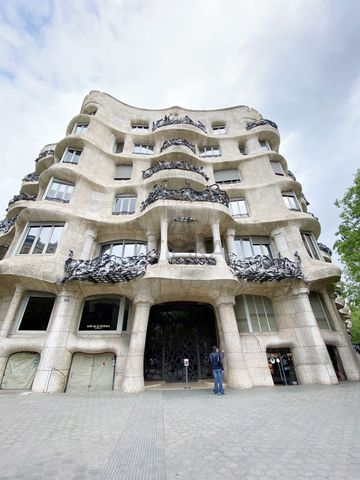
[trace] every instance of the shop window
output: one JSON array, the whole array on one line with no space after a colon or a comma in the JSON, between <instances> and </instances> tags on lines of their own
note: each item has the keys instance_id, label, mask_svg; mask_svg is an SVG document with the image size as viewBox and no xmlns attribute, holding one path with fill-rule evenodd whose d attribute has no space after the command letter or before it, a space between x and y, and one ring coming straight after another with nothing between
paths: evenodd
<instances>
[{"instance_id":1,"label":"shop window","mask_svg":"<svg viewBox=\"0 0 360 480\"><path fill-rule=\"evenodd\" d=\"M87 299L84 304L79 327L79 332L110 331L120 333L124 330L124 324L127 325L127 317L129 310L128 300L122 297L99 297L97 298Z\"/></svg>"},{"instance_id":2,"label":"shop window","mask_svg":"<svg viewBox=\"0 0 360 480\"><path fill-rule=\"evenodd\" d=\"M47 329L50 318L55 300L55 296L38 295L34 294L29 296L26 300L25 307L18 329L18 331L46 331Z\"/></svg>"},{"instance_id":3,"label":"shop window","mask_svg":"<svg viewBox=\"0 0 360 480\"><path fill-rule=\"evenodd\" d=\"M48 225L33 225L28 227L26 231L24 240L23 240L19 249L19 254L50 254L55 253L64 227L63 225Z\"/></svg>"},{"instance_id":4,"label":"shop window","mask_svg":"<svg viewBox=\"0 0 360 480\"><path fill-rule=\"evenodd\" d=\"M243 295L236 297L235 313L240 333L269 332L277 331L275 317L270 299L266 297L255 295Z\"/></svg>"}]
</instances>

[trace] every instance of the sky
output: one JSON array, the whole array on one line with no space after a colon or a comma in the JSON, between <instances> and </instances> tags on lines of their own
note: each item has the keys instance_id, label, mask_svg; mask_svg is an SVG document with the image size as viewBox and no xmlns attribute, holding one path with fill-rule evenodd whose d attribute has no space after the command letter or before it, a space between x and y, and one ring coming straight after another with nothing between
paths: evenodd
<instances>
[{"instance_id":1,"label":"sky","mask_svg":"<svg viewBox=\"0 0 360 480\"><path fill-rule=\"evenodd\" d=\"M360 2L331 0L43 0L1 0L0 5L0 95L2 107L0 122L1 159L0 219L5 217L8 201L19 192L22 177L34 170L34 161L43 145L56 142L64 137L66 128L72 117L79 113L83 99L90 90L101 90L130 105L146 108L164 108L177 105L190 109L213 109L246 104L278 124L281 137L280 152L287 160L289 168L301 183L311 211L318 216L322 226L320 241L332 248L339 223L339 210L333 204L353 182L355 173L360 164Z\"/></svg>"}]
</instances>

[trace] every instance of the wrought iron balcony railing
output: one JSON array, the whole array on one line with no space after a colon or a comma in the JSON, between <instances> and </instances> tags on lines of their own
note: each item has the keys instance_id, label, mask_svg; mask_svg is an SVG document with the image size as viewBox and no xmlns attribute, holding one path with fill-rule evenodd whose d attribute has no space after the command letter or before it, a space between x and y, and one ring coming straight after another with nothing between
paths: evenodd
<instances>
[{"instance_id":1,"label":"wrought iron balcony railing","mask_svg":"<svg viewBox=\"0 0 360 480\"><path fill-rule=\"evenodd\" d=\"M207 133L206 127L205 126L201 121L195 122L187 115L183 117L174 118L171 113L170 115L165 115L164 118L158 120L152 124L152 131L155 131L156 129L176 124L176 125L180 124L184 124L191 125L195 127L200 129L206 133Z\"/></svg>"},{"instance_id":2,"label":"wrought iron balcony railing","mask_svg":"<svg viewBox=\"0 0 360 480\"><path fill-rule=\"evenodd\" d=\"M48 149L39 153L38 157L35 160L35 162L37 162L41 159L48 156L54 155L55 151L54 149Z\"/></svg>"},{"instance_id":3,"label":"wrought iron balcony railing","mask_svg":"<svg viewBox=\"0 0 360 480\"><path fill-rule=\"evenodd\" d=\"M228 206L229 204L229 198L226 192L222 191L217 184L213 184L202 191L197 191L188 186L182 188L177 190L170 190L161 185L155 185L153 190L141 204L140 209L142 211L148 206L158 200L179 200L193 202L199 201L200 202L208 202L219 203Z\"/></svg>"},{"instance_id":4,"label":"wrought iron balcony railing","mask_svg":"<svg viewBox=\"0 0 360 480\"><path fill-rule=\"evenodd\" d=\"M17 217L13 217L15 218L5 218L4 220L0 221L0 235L3 235L9 232L9 231L13 226L15 223Z\"/></svg>"},{"instance_id":5,"label":"wrought iron balcony railing","mask_svg":"<svg viewBox=\"0 0 360 480\"><path fill-rule=\"evenodd\" d=\"M36 196L31 195L24 193L20 193L16 195L14 195L14 196L9 202L8 204L9 206L14 203L21 200L31 201L35 201L36 200Z\"/></svg>"},{"instance_id":6,"label":"wrought iron balcony railing","mask_svg":"<svg viewBox=\"0 0 360 480\"><path fill-rule=\"evenodd\" d=\"M249 130L250 130L259 126L265 125L269 125L276 129L278 129L278 127L276 123L270 120L266 119L262 119L256 121L247 123L246 125L246 129Z\"/></svg>"},{"instance_id":7,"label":"wrought iron balcony railing","mask_svg":"<svg viewBox=\"0 0 360 480\"><path fill-rule=\"evenodd\" d=\"M28 174L22 179L23 181L32 182L38 181L39 177L38 173L32 172Z\"/></svg>"},{"instance_id":8,"label":"wrought iron balcony railing","mask_svg":"<svg viewBox=\"0 0 360 480\"><path fill-rule=\"evenodd\" d=\"M189 142L185 139L180 138L176 138L174 139L166 140L163 144L160 150L160 153L164 151L166 149L172 146L184 146L188 148L195 154L196 154L196 150L195 145Z\"/></svg>"},{"instance_id":9,"label":"wrought iron balcony railing","mask_svg":"<svg viewBox=\"0 0 360 480\"><path fill-rule=\"evenodd\" d=\"M319 249L326 253L330 256L332 256L332 250L324 244L323 244L319 242L318 243Z\"/></svg>"},{"instance_id":10,"label":"wrought iron balcony railing","mask_svg":"<svg viewBox=\"0 0 360 480\"><path fill-rule=\"evenodd\" d=\"M202 167L197 167L186 161L160 161L151 167L143 171L142 174L144 179L151 177L154 174L162 170L176 169L189 171L197 173L203 176L207 182L209 178L204 172Z\"/></svg>"}]
</instances>

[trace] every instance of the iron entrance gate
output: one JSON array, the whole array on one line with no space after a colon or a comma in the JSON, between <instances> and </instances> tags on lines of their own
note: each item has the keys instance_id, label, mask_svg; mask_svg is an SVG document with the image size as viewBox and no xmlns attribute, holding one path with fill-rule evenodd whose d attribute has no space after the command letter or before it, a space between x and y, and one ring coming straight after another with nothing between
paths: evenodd
<instances>
[{"instance_id":1,"label":"iron entrance gate","mask_svg":"<svg viewBox=\"0 0 360 480\"><path fill-rule=\"evenodd\" d=\"M189 358L188 372L190 381L211 378L211 370L207 360L211 347L216 344L216 329L213 308L209 305L193 303L189 304L172 304L156 305L151 309L148 327L144 358L144 380L159 380L170 382L185 381L185 370L183 362L184 358Z\"/></svg>"}]
</instances>

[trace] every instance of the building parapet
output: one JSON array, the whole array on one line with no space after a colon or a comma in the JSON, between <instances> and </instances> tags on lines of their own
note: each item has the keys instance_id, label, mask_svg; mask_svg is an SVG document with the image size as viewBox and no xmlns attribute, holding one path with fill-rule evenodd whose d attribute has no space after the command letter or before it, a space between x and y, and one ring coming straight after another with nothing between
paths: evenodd
<instances>
[{"instance_id":1,"label":"building parapet","mask_svg":"<svg viewBox=\"0 0 360 480\"><path fill-rule=\"evenodd\" d=\"M266 119L263 119L252 122L248 122L246 125L246 129L249 130L250 130L259 126L268 125L276 129L278 129L278 127L276 123L270 120Z\"/></svg>"},{"instance_id":2,"label":"building parapet","mask_svg":"<svg viewBox=\"0 0 360 480\"><path fill-rule=\"evenodd\" d=\"M41 159L45 157L54 155L55 151L54 149L46 149L48 150L41 151L38 156L35 160L35 162L37 162Z\"/></svg>"}]
</instances>

